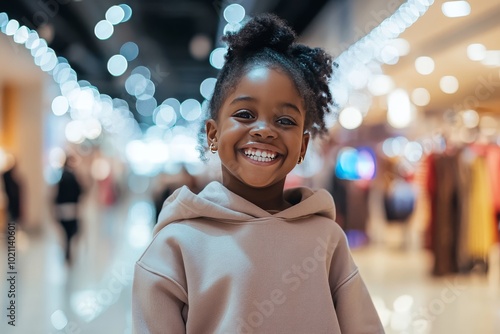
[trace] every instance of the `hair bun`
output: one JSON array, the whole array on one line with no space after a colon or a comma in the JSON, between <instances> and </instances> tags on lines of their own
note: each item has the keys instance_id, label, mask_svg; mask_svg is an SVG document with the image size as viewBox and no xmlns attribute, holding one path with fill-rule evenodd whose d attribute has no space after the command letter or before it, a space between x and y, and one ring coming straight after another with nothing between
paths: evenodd
<instances>
[{"instance_id":1,"label":"hair bun","mask_svg":"<svg viewBox=\"0 0 500 334\"><path fill-rule=\"evenodd\" d=\"M222 40L228 43L228 52L227 56L230 57L235 54L239 54L257 51L264 48L270 48L281 53L286 53L288 49L294 42L296 38L295 32L280 18L273 14L266 13L256 16L249 21L237 32L226 34Z\"/></svg>"}]
</instances>

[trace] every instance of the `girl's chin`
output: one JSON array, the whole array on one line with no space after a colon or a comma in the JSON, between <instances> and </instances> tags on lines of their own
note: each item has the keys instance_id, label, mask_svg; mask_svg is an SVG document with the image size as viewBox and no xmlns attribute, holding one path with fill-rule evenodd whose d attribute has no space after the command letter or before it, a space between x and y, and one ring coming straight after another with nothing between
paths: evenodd
<instances>
[{"instance_id":1,"label":"girl's chin","mask_svg":"<svg viewBox=\"0 0 500 334\"><path fill-rule=\"evenodd\" d=\"M269 188L275 186L281 182L269 178L267 179L263 179L262 176L257 174L257 177L253 178L254 177L241 177L240 175L240 182L241 182L245 185L250 188L256 189L260 189L264 190Z\"/></svg>"}]
</instances>

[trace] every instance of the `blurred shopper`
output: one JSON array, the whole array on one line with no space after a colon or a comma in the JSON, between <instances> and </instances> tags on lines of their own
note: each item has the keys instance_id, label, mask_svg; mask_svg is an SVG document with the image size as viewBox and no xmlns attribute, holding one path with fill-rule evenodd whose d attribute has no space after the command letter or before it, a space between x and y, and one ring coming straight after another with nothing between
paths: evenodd
<instances>
[{"instance_id":1,"label":"blurred shopper","mask_svg":"<svg viewBox=\"0 0 500 334\"><path fill-rule=\"evenodd\" d=\"M177 175L175 175L175 181L169 181L164 178L160 178L159 185L158 189L153 196L153 200L156 212L156 216L155 225L157 221L161 210L166 199L177 189L184 185L188 187L195 195L200 191L197 180L193 175L189 173L185 166L183 166L180 173Z\"/></svg>"},{"instance_id":2,"label":"blurred shopper","mask_svg":"<svg viewBox=\"0 0 500 334\"><path fill-rule=\"evenodd\" d=\"M22 208L21 185L17 173L17 169L15 160L2 175L4 189L7 203L6 204L7 222L11 222L20 223L21 219Z\"/></svg>"},{"instance_id":3,"label":"blurred shopper","mask_svg":"<svg viewBox=\"0 0 500 334\"><path fill-rule=\"evenodd\" d=\"M77 234L79 229L78 210L79 199L82 193L82 188L73 170L75 162L75 158L72 156L68 156L65 162L61 178L57 186L57 191L55 201L57 218L64 230L66 236L65 253L65 257L68 264L71 264L72 260L71 249L71 239Z\"/></svg>"}]
</instances>

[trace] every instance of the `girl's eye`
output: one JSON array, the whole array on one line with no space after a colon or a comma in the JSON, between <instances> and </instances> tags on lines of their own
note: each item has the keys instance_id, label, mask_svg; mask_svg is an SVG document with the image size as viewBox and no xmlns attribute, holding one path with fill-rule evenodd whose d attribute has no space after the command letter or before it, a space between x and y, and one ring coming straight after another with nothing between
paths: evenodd
<instances>
[{"instance_id":1,"label":"girl's eye","mask_svg":"<svg viewBox=\"0 0 500 334\"><path fill-rule=\"evenodd\" d=\"M285 125L292 126L297 124L292 120L288 118L280 118L278 121L278 123L282 125Z\"/></svg>"},{"instance_id":2,"label":"girl's eye","mask_svg":"<svg viewBox=\"0 0 500 334\"><path fill-rule=\"evenodd\" d=\"M234 114L233 116L239 118L250 119L254 118L252 114L249 111L243 110Z\"/></svg>"}]
</instances>

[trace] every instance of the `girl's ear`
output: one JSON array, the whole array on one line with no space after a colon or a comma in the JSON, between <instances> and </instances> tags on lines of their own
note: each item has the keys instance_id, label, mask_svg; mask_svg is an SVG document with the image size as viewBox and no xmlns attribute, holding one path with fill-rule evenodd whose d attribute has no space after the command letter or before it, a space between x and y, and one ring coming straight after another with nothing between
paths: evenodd
<instances>
[{"instance_id":1,"label":"girl's ear","mask_svg":"<svg viewBox=\"0 0 500 334\"><path fill-rule=\"evenodd\" d=\"M301 157L305 157L305 156L307 149L310 137L310 134L306 132L305 134L304 132L302 139L300 155Z\"/></svg>"},{"instance_id":2,"label":"girl's ear","mask_svg":"<svg viewBox=\"0 0 500 334\"><path fill-rule=\"evenodd\" d=\"M218 134L217 128L217 124L215 120L211 119L209 119L206 123L205 129L206 128L207 141L210 146L210 143L217 142L217 132Z\"/></svg>"}]
</instances>

